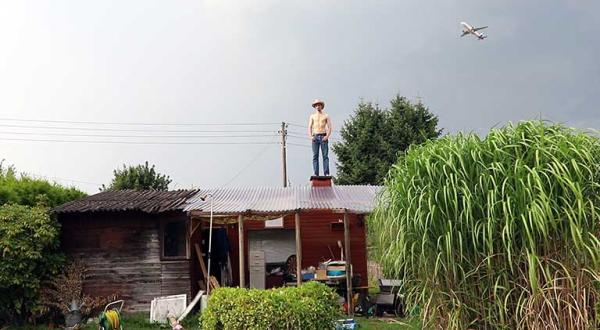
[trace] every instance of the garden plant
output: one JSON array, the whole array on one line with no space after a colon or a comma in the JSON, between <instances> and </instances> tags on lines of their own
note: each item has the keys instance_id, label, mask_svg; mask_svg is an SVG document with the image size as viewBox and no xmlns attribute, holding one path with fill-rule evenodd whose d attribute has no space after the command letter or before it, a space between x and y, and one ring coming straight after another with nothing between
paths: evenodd
<instances>
[{"instance_id":1,"label":"garden plant","mask_svg":"<svg viewBox=\"0 0 600 330\"><path fill-rule=\"evenodd\" d=\"M297 287L290 287L267 290L236 288L219 288L213 292L208 302L208 308L202 312L200 319L201 329L221 329L225 330L244 329L252 330L277 329L333 329L335 322L341 315L341 309L337 302L337 294L330 288L323 284L315 282L310 282Z\"/></svg>"},{"instance_id":2,"label":"garden plant","mask_svg":"<svg viewBox=\"0 0 600 330\"><path fill-rule=\"evenodd\" d=\"M0 206L0 329L5 325L22 324L41 312L42 306L39 295L43 282L58 272L63 263L64 259L58 248L58 224L50 218L46 208L20 205L5 204Z\"/></svg>"},{"instance_id":3,"label":"garden plant","mask_svg":"<svg viewBox=\"0 0 600 330\"><path fill-rule=\"evenodd\" d=\"M479 328L508 329L586 329L599 327L600 272L600 141L593 133L577 131L560 125L536 121L529 121L492 130L483 138L471 133L449 136L414 147L401 157L389 173L379 206L369 220L369 228L377 256L386 275L402 279L407 308L419 311L424 326L456 329Z\"/></svg>"}]
</instances>

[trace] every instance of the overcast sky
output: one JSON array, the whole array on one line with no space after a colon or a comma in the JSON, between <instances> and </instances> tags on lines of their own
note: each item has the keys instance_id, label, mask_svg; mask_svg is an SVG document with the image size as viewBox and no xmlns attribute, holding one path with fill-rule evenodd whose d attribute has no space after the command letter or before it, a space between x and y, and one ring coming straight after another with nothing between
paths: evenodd
<instances>
[{"instance_id":1,"label":"overcast sky","mask_svg":"<svg viewBox=\"0 0 600 330\"><path fill-rule=\"evenodd\" d=\"M98 185L110 181L113 169L123 164L138 164L147 160L173 179L172 188L262 185L281 185L281 148L276 143L277 124L254 126L109 125L96 123L201 124L264 123L290 122L291 142L288 152L289 179L293 185L305 185L311 173L311 153L305 129L313 98L323 98L336 129L351 115L360 99L386 106L395 93L423 101L438 117L445 132L471 131L484 135L490 127L524 119L543 118L582 128L600 128L600 1L591 1L307 1L57 1L15 1L0 2L0 158L26 172L76 186L90 193L98 191ZM460 38L461 20L477 26L488 25L488 39ZM22 121L11 120L88 121L93 124ZM128 144L140 142L208 143L206 144ZM191 135L220 135L225 137L198 138ZM216 140L225 143L240 142L249 144L213 144Z\"/></svg>"}]
</instances>

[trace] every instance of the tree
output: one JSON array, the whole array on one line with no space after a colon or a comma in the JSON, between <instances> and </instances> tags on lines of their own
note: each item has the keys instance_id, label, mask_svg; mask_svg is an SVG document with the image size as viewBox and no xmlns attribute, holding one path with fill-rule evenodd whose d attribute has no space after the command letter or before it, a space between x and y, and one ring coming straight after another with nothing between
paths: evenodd
<instances>
[{"instance_id":1,"label":"tree","mask_svg":"<svg viewBox=\"0 0 600 330\"><path fill-rule=\"evenodd\" d=\"M333 148L338 160L337 165L338 174L337 182L341 184L382 184L389 170L403 152L407 150L410 145L417 144L439 137L442 131L437 128L438 118L429 111L421 102L414 103L398 95L392 100L390 109L381 109L378 105L367 102L360 102L353 116L345 122L341 129L342 141L334 143Z\"/></svg>"},{"instance_id":2,"label":"tree","mask_svg":"<svg viewBox=\"0 0 600 330\"><path fill-rule=\"evenodd\" d=\"M3 166L4 162L0 160L0 205L8 203L31 206L43 205L49 207L54 207L73 200L86 196L84 192L72 187L65 187L55 183L51 183L45 180L33 178L24 173L18 175L14 166Z\"/></svg>"},{"instance_id":3,"label":"tree","mask_svg":"<svg viewBox=\"0 0 600 330\"><path fill-rule=\"evenodd\" d=\"M147 160L144 165L131 166L127 167L124 164L122 169L117 169L113 171L114 175L112 181L108 187L104 185L99 189L103 191L132 189L135 190L168 190L168 186L172 181L168 176L155 172L155 165L149 166Z\"/></svg>"},{"instance_id":4,"label":"tree","mask_svg":"<svg viewBox=\"0 0 600 330\"><path fill-rule=\"evenodd\" d=\"M58 248L59 244L59 224L49 216L46 207L32 207L21 205L6 204L0 206L0 269L0 326L4 323L21 323L40 307L39 294L42 282L58 272L63 263L64 259Z\"/></svg>"},{"instance_id":5,"label":"tree","mask_svg":"<svg viewBox=\"0 0 600 330\"><path fill-rule=\"evenodd\" d=\"M59 270L63 263L64 259L58 248L59 244L59 226L55 219L51 218L48 213L48 207L53 207L86 196L84 192L72 187L68 188L42 179L36 179L24 173L18 174L14 166L5 166L4 161L0 161L0 327L5 323L21 323L40 308L39 299L40 286L43 281L48 279Z\"/></svg>"}]
</instances>

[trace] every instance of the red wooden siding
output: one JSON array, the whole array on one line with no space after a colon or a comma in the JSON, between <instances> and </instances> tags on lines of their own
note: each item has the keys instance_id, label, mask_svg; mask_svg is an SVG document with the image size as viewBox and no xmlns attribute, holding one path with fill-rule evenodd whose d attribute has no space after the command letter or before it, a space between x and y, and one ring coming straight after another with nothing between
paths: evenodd
<instances>
[{"instance_id":1,"label":"red wooden siding","mask_svg":"<svg viewBox=\"0 0 600 330\"><path fill-rule=\"evenodd\" d=\"M343 214L329 211L313 211L300 214L302 248L302 267L316 266L322 261L332 259L328 246L333 252L336 259L340 258L340 250L337 244L338 239L344 244L344 230L336 231L331 229L331 223L343 220ZM361 286L366 286L368 282L367 273L366 229L363 215L350 214L351 260L354 274L361 274ZM238 227L234 225L228 225L228 234L232 248L231 257L234 283L239 284ZM248 231L255 230L279 230L277 229L265 229L263 221L249 221L245 222L246 282L248 284ZM284 229L294 229L295 225L294 214L284 217Z\"/></svg>"}]
</instances>

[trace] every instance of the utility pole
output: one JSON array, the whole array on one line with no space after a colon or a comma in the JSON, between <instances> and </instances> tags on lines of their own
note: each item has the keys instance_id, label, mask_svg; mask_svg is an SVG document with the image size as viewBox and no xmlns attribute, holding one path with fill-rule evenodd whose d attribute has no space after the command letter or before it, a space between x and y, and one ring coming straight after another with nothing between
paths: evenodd
<instances>
[{"instance_id":1,"label":"utility pole","mask_svg":"<svg viewBox=\"0 0 600 330\"><path fill-rule=\"evenodd\" d=\"M282 159L283 179L283 186L287 188L287 168L286 151L287 127L288 126L285 122L281 122L281 129L280 131L282 140L281 144L282 146Z\"/></svg>"}]
</instances>

